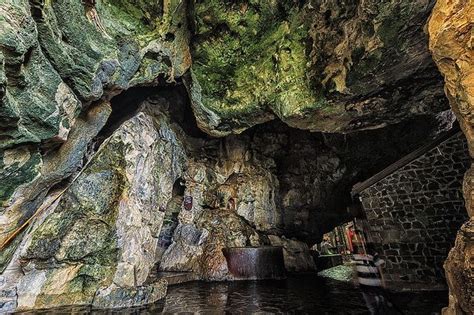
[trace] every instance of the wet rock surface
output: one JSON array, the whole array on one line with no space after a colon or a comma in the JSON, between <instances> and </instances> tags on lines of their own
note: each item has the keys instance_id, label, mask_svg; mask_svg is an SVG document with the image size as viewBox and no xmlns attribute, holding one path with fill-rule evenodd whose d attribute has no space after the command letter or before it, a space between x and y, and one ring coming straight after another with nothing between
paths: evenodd
<instances>
[{"instance_id":1,"label":"wet rock surface","mask_svg":"<svg viewBox=\"0 0 474 315\"><path fill-rule=\"evenodd\" d=\"M120 307L150 303L162 298L166 291L166 281L143 286L155 262L158 235L164 215L159 209L159 205L171 198L173 183L181 174L184 155L176 136L169 128L164 117L152 116L142 112L121 125L102 145L86 167L64 192L56 208L50 213L45 213L42 223L33 230L27 239L19 248L19 259L24 276L10 281L17 282L18 309L41 308L73 304L92 304L102 307ZM36 289L31 290L32 283Z\"/></svg>"},{"instance_id":2,"label":"wet rock surface","mask_svg":"<svg viewBox=\"0 0 474 315\"><path fill-rule=\"evenodd\" d=\"M63 0L51 2L41 1L5 1L0 6L2 31L0 35L0 97L2 106L0 114L2 142L0 156L10 156L6 150L28 150L30 154L15 171L17 179L0 188L0 202L8 201L19 185L29 182L38 175L38 168L41 164L41 153L47 148L64 142L78 115L92 103L101 99L107 101L113 96L134 85L153 84L161 76L172 81L183 74L190 66L186 12L186 4L174 2L159 10L154 8L150 13L157 14L165 22L156 24L150 14L143 21L132 0L118 3L100 1L89 7L88 2ZM2 178L10 178L12 173L2 166ZM173 40L165 39L166 34L173 34ZM147 6L143 11L150 10L152 6Z\"/></svg>"},{"instance_id":3,"label":"wet rock surface","mask_svg":"<svg viewBox=\"0 0 474 315\"><path fill-rule=\"evenodd\" d=\"M467 140L472 162L474 155L474 128L472 117L474 110L474 50L472 44L472 32L474 3L465 0L451 1L440 0L436 3L428 25L430 40L429 45L433 58L444 77L446 93L453 111L456 115ZM450 289L450 303L448 308L444 309L444 314L468 314L474 312L474 304L472 300L474 285L472 272L473 250L472 230L474 211L474 187L473 183L474 175L472 163L470 168L465 175L463 185L463 194L469 219L458 233L455 247L451 251L445 265L446 275Z\"/></svg>"},{"instance_id":4,"label":"wet rock surface","mask_svg":"<svg viewBox=\"0 0 474 315\"><path fill-rule=\"evenodd\" d=\"M442 90L442 78L437 71L428 50L427 37L423 30L435 1L424 0L412 1L372 1L356 2L336 1L299 1L257 2L247 1L223 3L219 1L208 0L196 3L194 10L195 27L191 43L194 60L190 85L193 106L200 127L212 134L221 135L237 132L276 117L294 127L327 132L343 132L383 126L420 115L430 114L448 108Z\"/></svg>"},{"instance_id":5,"label":"wet rock surface","mask_svg":"<svg viewBox=\"0 0 474 315\"><path fill-rule=\"evenodd\" d=\"M291 277L287 280L281 281L245 281L212 283L202 282L194 282L169 287L166 300L145 307L126 309L116 312L120 314L133 314L184 313L256 313L296 313L311 314L316 312L323 314L369 314L360 292L349 283L328 280L318 277L313 274L307 274L301 277ZM440 307L445 304L447 299L445 291L434 292L406 293L391 294L391 299L407 314L439 314ZM70 313L71 311L82 312L89 312L91 308L59 308L47 311L48 314ZM91 314L106 314L107 311L94 310ZM19 314L32 314L27 311ZM34 314L44 314L40 311Z\"/></svg>"},{"instance_id":6,"label":"wet rock surface","mask_svg":"<svg viewBox=\"0 0 474 315\"><path fill-rule=\"evenodd\" d=\"M168 0L150 3L143 1L6 0L0 4L0 240L0 297L2 310L27 309L68 304L92 304L100 289L100 305L113 307L152 302L164 295L164 285L146 282L152 269L195 271L201 279L225 279L229 276L222 249L228 246L258 246L279 243L285 247L285 259L288 269L300 270L313 267L304 253L306 244L318 241L323 233L349 218L346 210L351 186L406 154L453 123L442 89L442 79L432 63L423 29L435 1L430 0L404 1L278 1L274 2L252 1L226 2L210 0L195 2ZM448 97L466 133L470 138L471 71L472 51L467 34L471 7L467 0L439 1L429 27L433 56L446 78ZM470 174L465 180L464 189L470 215L471 178ZM467 292L464 286L455 292ZM120 296L129 302L118 302Z\"/></svg>"}]
</instances>

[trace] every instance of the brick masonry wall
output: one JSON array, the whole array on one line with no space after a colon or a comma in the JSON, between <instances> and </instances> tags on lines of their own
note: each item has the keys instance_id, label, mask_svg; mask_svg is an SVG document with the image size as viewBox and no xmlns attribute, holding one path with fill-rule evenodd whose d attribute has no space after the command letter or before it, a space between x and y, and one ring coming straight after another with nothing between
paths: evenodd
<instances>
[{"instance_id":1,"label":"brick masonry wall","mask_svg":"<svg viewBox=\"0 0 474 315\"><path fill-rule=\"evenodd\" d=\"M454 243L456 232L468 218L462 195L462 179L470 163L466 140L462 133L457 133L436 147L366 189L360 193L363 208L367 217L370 235L378 252L386 261L384 276L388 286L394 289L426 289L445 286L443 263Z\"/></svg>"}]
</instances>

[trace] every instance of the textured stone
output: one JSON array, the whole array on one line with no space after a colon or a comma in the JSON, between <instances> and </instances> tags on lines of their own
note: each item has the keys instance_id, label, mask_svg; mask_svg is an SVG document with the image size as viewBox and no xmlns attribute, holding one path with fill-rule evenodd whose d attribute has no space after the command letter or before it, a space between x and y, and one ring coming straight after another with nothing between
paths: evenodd
<instances>
[{"instance_id":1,"label":"textured stone","mask_svg":"<svg viewBox=\"0 0 474 315\"><path fill-rule=\"evenodd\" d=\"M426 287L445 286L445 278L442 266L450 247L454 245L455 233L467 218L461 193L464 171L469 168L470 161L467 144L462 133L458 132L438 145L364 190L360 193L363 209L367 215L368 223L366 227L379 254L385 259L399 258L384 269L387 286L398 289L414 289Z\"/></svg>"},{"instance_id":2,"label":"textured stone","mask_svg":"<svg viewBox=\"0 0 474 315\"><path fill-rule=\"evenodd\" d=\"M316 271L316 266L311 254L309 248L307 244L300 241L295 240L291 240L284 237L280 237L273 235L269 235L268 237L272 246L279 246L283 247L283 251L285 267L287 271L295 272Z\"/></svg>"},{"instance_id":3,"label":"textured stone","mask_svg":"<svg viewBox=\"0 0 474 315\"><path fill-rule=\"evenodd\" d=\"M205 210L198 214L194 225L178 226L173 238L175 242L172 244L164 254L159 268L164 271L191 271L199 275L200 279L213 280L233 279L228 271L226 259L222 251L223 248L228 247L256 246L264 244L268 244L263 235L259 235L245 220L240 217L233 211L222 209L215 209L211 210Z\"/></svg>"},{"instance_id":4,"label":"textured stone","mask_svg":"<svg viewBox=\"0 0 474 315\"><path fill-rule=\"evenodd\" d=\"M419 115L435 113L448 107L441 90L442 80L431 59L423 29L435 1L428 0L406 1L366 1L362 2L330 1L304 1L297 4L292 1L261 2L257 1L229 2L206 0L194 4L195 33L192 38L193 57L192 76L188 79L194 110L199 126L207 132L218 135L240 132L249 127L277 117L293 127L329 132L358 130L379 127Z\"/></svg>"},{"instance_id":5,"label":"textured stone","mask_svg":"<svg viewBox=\"0 0 474 315\"><path fill-rule=\"evenodd\" d=\"M41 308L72 304L92 304L102 307L122 307L150 303L164 296L167 284L159 282L155 285L144 285L155 263L155 253L164 213L159 210L159 205L170 199L173 183L181 176L184 154L176 137L163 117L154 118L148 114L140 113L123 124L100 147L90 163L65 192L56 209L45 218L44 222L33 231L27 245L21 248L21 261L25 276L20 279L17 287L18 309ZM38 291L21 290L36 282ZM97 300L93 298L99 289Z\"/></svg>"},{"instance_id":6,"label":"textured stone","mask_svg":"<svg viewBox=\"0 0 474 315\"><path fill-rule=\"evenodd\" d=\"M474 265L472 259L474 252L474 224L473 220L471 220L462 226L457 235L455 246L451 250L445 265L447 280L450 288L449 305L447 308L443 309L443 314L468 314L474 303L474 294L473 290L474 284Z\"/></svg>"},{"instance_id":7,"label":"textured stone","mask_svg":"<svg viewBox=\"0 0 474 315\"><path fill-rule=\"evenodd\" d=\"M91 107L84 116L78 118L68 137L68 140L62 144L60 148L42 157L38 154L38 158L42 163L34 166L39 172L31 182L25 183L17 187L15 192L10 200L5 206L0 214L0 241L3 242L9 237L14 229L20 226L38 209L43 202L49 189L66 178L73 175L82 164L88 149L89 142L97 135L99 131L104 125L111 111L110 106L108 102L103 102ZM0 270L4 269L8 261L16 247L17 243L12 242L0 256ZM9 168L2 169L2 176L2 182L8 182L8 179L11 175ZM12 154L17 159L21 159L18 154ZM24 178L19 178L20 181L24 181Z\"/></svg>"},{"instance_id":8,"label":"textured stone","mask_svg":"<svg viewBox=\"0 0 474 315\"><path fill-rule=\"evenodd\" d=\"M474 111L474 54L472 28L474 21L474 2L466 0L457 0L453 1L439 0L433 10L428 27L430 40L429 45L434 60L445 79L445 90L451 106L459 121L467 140L471 157L474 157L474 123L472 118ZM465 267L469 268L468 262L473 259L472 242L460 230L455 247L451 252L445 265L450 291L450 306L444 310L446 314L469 314L474 312L473 302L467 299L473 295L474 285L472 281L473 275L465 274ZM471 169L467 171L464 178L463 191L467 211L471 222L474 214L474 187L473 183L474 175L472 164ZM458 277L463 274L468 277L467 281L457 282ZM463 229L467 231L472 224L468 223Z\"/></svg>"},{"instance_id":9,"label":"textured stone","mask_svg":"<svg viewBox=\"0 0 474 315\"><path fill-rule=\"evenodd\" d=\"M452 123L441 88L442 81L430 58L423 28L434 1L318 1L258 1L222 2L211 0L191 2L177 0L155 1L8 0L0 3L0 241L4 240L60 191L67 188L61 198L45 208L0 254L0 269L7 285L0 290L7 311L68 304L95 304L102 307L118 307L151 302L164 294L160 281L156 290L146 281L155 263L165 270L194 271L203 279L229 279L222 250L225 246L270 245L267 235L286 236L287 258L301 256L304 245L289 238L312 243L335 225L349 218L346 211L350 188L356 180L368 177ZM441 238L438 246L422 246L415 251L444 251L449 240ZM279 122L250 127L277 118L296 128L325 132L314 134L291 128ZM198 130L194 123L211 135L241 134L213 140ZM190 107L180 81L185 81L192 102ZM432 208L434 218L442 215L443 208ZM407 222L401 222L414 228L424 221ZM379 224L393 230L388 220L380 220ZM403 182L419 175L405 173ZM437 193L432 199L442 203L444 197ZM149 94L154 95L146 105L141 103ZM331 134L327 132L355 132L349 135ZM441 226L459 224L438 220ZM193 52L193 69L187 74ZM427 235L416 232L411 236L421 238ZM182 205L192 199L190 210ZM394 254L406 249L389 248ZM426 196L420 196L419 203L427 202ZM382 202L393 207L393 199ZM396 232L386 237L397 238ZM425 186L409 188L423 190Z\"/></svg>"},{"instance_id":10,"label":"textured stone","mask_svg":"<svg viewBox=\"0 0 474 315\"><path fill-rule=\"evenodd\" d=\"M172 82L183 75L189 67L191 61L188 42L189 35L186 14L186 3L181 1L167 1L165 5L136 3L136 1L108 2L99 1L91 7L90 2L65 0L57 1L7 1L0 3L0 122L1 126L0 161L0 204L2 213L12 211L4 208L16 203L15 211L22 211L6 218L9 225L20 225L31 216L46 193L53 185L71 174L68 170L54 180L41 178L50 176L42 167L51 154L55 155L55 149L69 138L71 129L75 125L80 114L87 115L87 108L107 101L120 92L136 85L157 85L159 80ZM23 185L34 187L28 194L39 200L25 200L19 196L24 195ZM13 230L9 226L0 229L1 239ZM81 147L77 147L73 158L82 160ZM84 128L83 133L90 132L79 124L75 129ZM97 132L104 124L96 122ZM84 138L84 147L92 140Z\"/></svg>"},{"instance_id":11,"label":"textured stone","mask_svg":"<svg viewBox=\"0 0 474 315\"><path fill-rule=\"evenodd\" d=\"M163 279L152 284L141 286L126 288L114 285L107 288L99 290L96 295L92 304L94 308L104 308L108 309L113 308L127 308L149 304L153 303L165 297L167 290L167 281Z\"/></svg>"}]
</instances>

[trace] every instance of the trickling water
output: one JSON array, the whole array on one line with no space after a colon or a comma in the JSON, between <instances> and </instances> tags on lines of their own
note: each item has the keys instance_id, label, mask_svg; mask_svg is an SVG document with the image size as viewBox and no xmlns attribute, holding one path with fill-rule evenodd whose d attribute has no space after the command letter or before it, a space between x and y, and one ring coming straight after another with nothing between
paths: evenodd
<instances>
[{"instance_id":1,"label":"trickling water","mask_svg":"<svg viewBox=\"0 0 474 315\"><path fill-rule=\"evenodd\" d=\"M63 308L41 312L34 312L34 314L82 314L86 313L95 314L123 314L194 313L216 314L229 313L268 313L313 314L368 314L367 309L361 294L358 290L349 283L325 279L312 274L297 276L292 276L285 280L245 281L225 282L192 282L169 287L166 300L146 307L113 311L90 311L84 308ZM434 292L408 293L398 293L391 296L394 303L406 314L438 314L442 307L447 305L447 292L438 291Z\"/></svg>"},{"instance_id":2,"label":"trickling water","mask_svg":"<svg viewBox=\"0 0 474 315\"><path fill-rule=\"evenodd\" d=\"M283 247L269 246L261 246L257 247L242 247L224 248L223 252L227 262L229 273L233 275L236 279L281 279L285 278L285 272L283 251Z\"/></svg>"}]
</instances>

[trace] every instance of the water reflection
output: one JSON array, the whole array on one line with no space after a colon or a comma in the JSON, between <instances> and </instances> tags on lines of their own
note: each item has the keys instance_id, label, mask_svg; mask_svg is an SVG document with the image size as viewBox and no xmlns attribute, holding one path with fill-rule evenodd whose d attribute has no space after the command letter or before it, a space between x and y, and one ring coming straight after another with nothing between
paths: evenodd
<instances>
[{"instance_id":1,"label":"water reflection","mask_svg":"<svg viewBox=\"0 0 474 315\"><path fill-rule=\"evenodd\" d=\"M257 281L219 282L210 283L200 282L193 282L170 287L165 301L144 307L114 311L92 311L87 308L65 308L53 310L55 314L125 314L190 313L220 314L225 313L267 313L318 314L367 314L366 306L359 291L350 284L322 278L315 275L305 275L278 281ZM447 292L427 292L423 293L400 293L393 295L393 301L407 314L436 314L447 302ZM51 310L47 312L23 313L24 314L52 314Z\"/></svg>"},{"instance_id":2,"label":"water reflection","mask_svg":"<svg viewBox=\"0 0 474 315\"><path fill-rule=\"evenodd\" d=\"M366 308L357 291L345 289L346 284L340 287L336 286L329 288L324 279L313 277L306 277L302 278L291 278L285 281L274 281L215 283L192 283L172 288L167 298L163 312L168 313L174 313L182 311L196 312L241 313L267 312L272 313L292 313L313 312L317 311L321 314L327 312L332 314L341 313L365 314Z\"/></svg>"}]
</instances>

